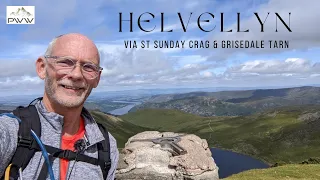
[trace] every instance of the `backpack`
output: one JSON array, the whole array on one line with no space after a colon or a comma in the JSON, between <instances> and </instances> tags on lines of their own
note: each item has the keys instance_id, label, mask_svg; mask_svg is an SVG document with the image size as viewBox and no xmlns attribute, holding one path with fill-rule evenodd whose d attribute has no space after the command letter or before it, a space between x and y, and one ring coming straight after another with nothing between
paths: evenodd
<instances>
[{"instance_id":1,"label":"backpack","mask_svg":"<svg viewBox=\"0 0 320 180\"><path fill-rule=\"evenodd\" d=\"M9 164L10 168L10 179L16 180L19 176L19 169L25 169L31 159L37 151L41 151L40 147L31 134L31 128L36 134L40 139L41 133L41 128L40 119L36 107L31 103L26 107L20 106L16 108L13 112L13 114L21 119L21 122L19 126L17 148ZM80 161L88 163L95 165L99 165L102 171L104 179L106 179L111 165L110 152L109 135L107 131L101 123L97 123L105 139L97 144L98 152L98 159L82 154L78 154L72 151L59 149L48 145L44 145L49 155L49 159L51 164L55 158L64 158L64 159ZM46 179L48 174L47 166L45 162L44 162L40 173L38 179ZM4 179L6 173L5 172L1 179Z\"/></svg>"}]
</instances>

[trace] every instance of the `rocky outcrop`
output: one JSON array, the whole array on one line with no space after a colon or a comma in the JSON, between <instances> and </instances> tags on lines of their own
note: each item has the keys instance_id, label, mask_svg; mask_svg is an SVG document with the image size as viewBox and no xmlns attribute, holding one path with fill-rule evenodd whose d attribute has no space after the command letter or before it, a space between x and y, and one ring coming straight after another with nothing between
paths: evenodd
<instances>
[{"instance_id":1,"label":"rocky outcrop","mask_svg":"<svg viewBox=\"0 0 320 180\"><path fill-rule=\"evenodd\" d=\"M314 121L319 120L320 118L320 112L316 112L314 113L307 113L299 116L298 119L298 120L303 121L308 123Z\"/></svg>"},{"instance_id":2,"label":"rocky outcrop","mask_svg":"<svg viewBox=\"0 0 320 180\"><path fill-rule=\"evenodd\" d=\"M214 180L219 179L218 172L218 168L215 163L206 140L202 139L195 135L191 134L181 134L169 132L146 131L138 134L130 138L120 153L120 158L117 170L116 177L117 180L139 180L143 179L148 180L194 180ZM169 145L174 142L173 146Z\"/></svg>"}]
</instances>

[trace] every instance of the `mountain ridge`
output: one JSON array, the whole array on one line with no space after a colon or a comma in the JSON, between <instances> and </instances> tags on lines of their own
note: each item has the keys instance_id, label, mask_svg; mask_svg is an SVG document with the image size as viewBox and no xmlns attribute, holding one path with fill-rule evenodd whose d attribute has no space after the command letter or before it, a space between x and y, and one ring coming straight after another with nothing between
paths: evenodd
<instances>
[{"instance_id":1,"label":"mountain ridge","mask_svg":"<svg viewBox=\"0 0 320 180\"><path fill-rule=\"evenodd\" d=\"M160 109L177 109L185 112L203 116L235 116L248 115L273 108L291 105L301 105L320 104L320 87L305 86L301 87L276 89L264 89L237 91L204 92L195 92L179 94L161 95L153 96L143 103L131 109L130 112L133 112L139 109L151 108Z\"/></svg>"}]
</instances>

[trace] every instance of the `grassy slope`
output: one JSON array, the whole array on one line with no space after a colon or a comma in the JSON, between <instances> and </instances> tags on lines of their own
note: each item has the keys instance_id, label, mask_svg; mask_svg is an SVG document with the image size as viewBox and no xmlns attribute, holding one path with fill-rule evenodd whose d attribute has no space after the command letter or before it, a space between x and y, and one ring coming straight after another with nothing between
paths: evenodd
<instances>
[{"instance_id":1,"label":"grassy slope","mask_svg":"<svg viewBox=\"0 0 320 180\"><path fill-rule=\"evenodd\" d=\"M294 108L284 108L275 114L271 112L262 114L256 114L251 116L235 117L202 117L186 113L176 110L147 109L129 113L119 118L136 125L148 128L153 128L160 131L171 131L178 132L193 133L207 140L210 146L222 148L250 155L260 159L270 164L279 163L296 163L301 162L311 157L320 157L320 131L311 131L309 125L297 119L300 114L305 111L313 111L319 108L308 107L307 106Z\"/></svg>"},{"instance_id":2,"label":"grassy slope","mask_svg":"<svg viewBox=\"0 0 320 180\"><path fill-rule=\"evenodd\" d=\"M312 131L309 124L301 122L297 118L301 113L309 111L313 112L320 108L316 107L308 107L284 108L276 113L271 112L245 117L202 117L175 110L161 110L157 109L147 110L143 110L125 115L118 118L99 112L92 112L97 121L103 123L115 137L117 139L119 147L123 147L128 138L135 134L146 130L155 129L161 131L187 132L196 134L203 138L207 139L210 145L235 151L254 156L272 164L276 162L293 163L301 162L311 157L320 157L320 134L319 129ZM257 180L261 179L266 180L281 179L320 179L320 164L301 165L293 164L268 169L250 170L225 178L227 180ZM312 127L318 128L312 124Z\"/></svg>"},{"instance_id":3,"label":"grassy slope","mask_svg":"<svg viewBox=\"0 0 320 180\"><path fill-rule=\"evenodd\" d=\"M149 130L148 128L144 128L124 121L119 118L105 114L101 112L97 111L91 111L92 114L95 119L98 123L100 123L106 127L110 133L114 136L117 141L118 148L123 148L128 139L129 138L137 133Z\"/></svg>"},{"instance_id":4,"label":"grassy slope","mask_svg":"<svg viewBox=\"0 0 320 180\"><path fill-rule=\"evenodd\" d=\"M312 164L310 165L289 165L272 168L267 169L251 170L240 173L239 174L233 175L227 178L223 178L226 180L279 180L288 180L288 179L292 180L297 179L312 180L316 180L320 179L320 165Z\"/></svg>"}]
</instances>

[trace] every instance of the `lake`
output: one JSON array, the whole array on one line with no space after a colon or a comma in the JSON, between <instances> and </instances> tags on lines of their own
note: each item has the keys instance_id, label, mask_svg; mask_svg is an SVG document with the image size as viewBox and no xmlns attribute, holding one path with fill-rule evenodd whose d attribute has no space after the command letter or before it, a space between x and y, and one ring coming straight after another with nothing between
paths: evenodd
<instances>
[{"instance_id":1,"label":"lake","mask_svg":"<svg viewBox=\"0 0 320 180\"><path fill-rule=\"evenodd\" d=\"M128 103L128 105L121 108L120 108L107 112L114 115L123 115L129 112L129 110L133 108L136 105L140 104L142 102L137 102L121 101L112 101L115 102L124 103Z\"/></svg>"},{"instance_id":2,"label":"lake","mask_svg":"<svg viewBox=\"0 0 320 180\"><path fill-rule=\"evenodd\" d=\"M220 149L216 148L211 148L212 155L215 161L215 162L219 168L219 178L224 178L230 176L230 175L239 173L247 170L254 169L268 168L270 166L261 161L246 155L244 155L230 151ZM127 106L108 112L115 115L123 115L127 113L130 109L134 107L137 103L131 103L127 102L129 103ZM122 103L125 101L121 101Z\"/></svg>"},{"instance_id":3,"label":"lake","mask_svg":"<svg viewBox=\"0 0 320 180\"><path fill-rule=\"evenodd\" d=\"M127 113L128 113L129 110L135 106L135 104L131 104L129 105L128 105L124 107L113 110L108 112L109 113L115 115L123 115Z\"/></svg>"},{"instance_id":4,"label":"lake","mask_svg":"<svg viewBox=\"0 0 320 180\"><path fill-rule=\"evenodd\" d=\"M246 155L244 155L230 151L220 149L216 148L211 148L212 155L215 161L215 162L219 168L219 178L224 178L230 176L230 175L239 173L247 170L254 169L258 169L267 168L270 166L269 165L261 161Z\"/></svg>"}]
</instances>

